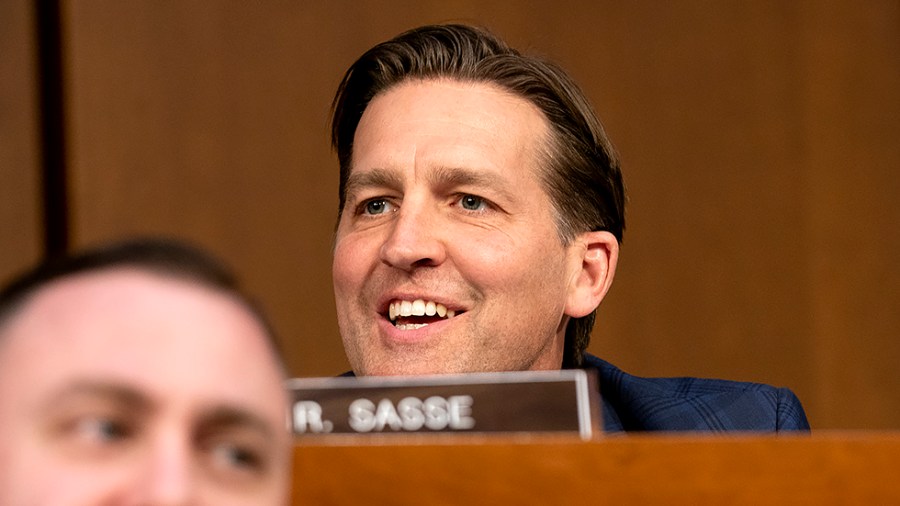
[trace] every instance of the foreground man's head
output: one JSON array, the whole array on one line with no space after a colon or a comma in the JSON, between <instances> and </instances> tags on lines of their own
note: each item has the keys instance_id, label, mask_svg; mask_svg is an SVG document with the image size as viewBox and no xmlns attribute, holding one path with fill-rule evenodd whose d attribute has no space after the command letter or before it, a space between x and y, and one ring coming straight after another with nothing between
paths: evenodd
<instances>
[{"instance_id":1,"label":"foreground man's head","mask_svg":"<svg viewBox=\"0 0 900 506\"><path fill-rule=\"evenodd\" d=\"M519 53L489 33L465 25L422 26L368 50L347 72L334 102L333 141L341 163L341 211L336 235L333 272L339 326L348 358L356 374L412 374L506 370L554 369L578 366L590 337L595 311L612 283L624 221L624 190L618 166L602 128L578 87L556 66Z\"/></svg>"},{"instance_id":2,"label":"foreground man's head","mask_svg":"<svg viewBox=\"0 0 900 506\"><path fill-rule=\"evenodd\" d=\"M267 324L238 290L227 272L199 252L175 244L150 242L120 245L40 269L7 288L0 299L0 505L36 505L167 504L252 505L283 504L287 490L289 437L285 428L286 398L283 389L284 373Z\"/></svg>"}]
</instances>

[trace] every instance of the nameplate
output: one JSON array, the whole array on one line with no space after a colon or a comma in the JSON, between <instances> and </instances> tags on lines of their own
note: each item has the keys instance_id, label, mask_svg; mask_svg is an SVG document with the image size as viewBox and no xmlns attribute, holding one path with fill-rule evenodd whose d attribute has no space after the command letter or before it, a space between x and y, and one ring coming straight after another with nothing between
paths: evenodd
<instances>
[{"instance_id":1,"label":"nameplate","mask_svg":"<svg viewBox=\"0 0 900 506\"><path fill-rule=\"evenodd\" d=\"M572 433L588 440L599 432L599 405L595 374L580 370L483 373L432 376L300 378L289 380L287 385L292 397L291 423L295 435L307 437L334 434L358 434L396 435L413 433L466 434L507 433Z\"/></svg>"}]
</instances>

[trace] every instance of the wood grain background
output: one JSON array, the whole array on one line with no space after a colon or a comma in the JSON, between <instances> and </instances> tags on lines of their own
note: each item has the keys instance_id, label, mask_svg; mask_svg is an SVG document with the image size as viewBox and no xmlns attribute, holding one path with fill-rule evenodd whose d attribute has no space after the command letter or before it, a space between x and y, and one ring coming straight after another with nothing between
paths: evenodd
<instances>
[{"instance_id":1,"label":"wood grain background","mask_svg":"<svg viewBox=\"0 0 900 506\"><path fill-rule=\"evenodd\" d=\"M193 240L231 261L272 314L296 376L332 375L347 368L337 333L330 277L330 252L337 201L337 163L328 145L327 126L331 96L346 67L368 47L415 25L459 20L490 27L519 48L549 56L569 70L589 95L620 152L629 189L628 228L616 283L602 308L590 350L633 373L645 375L700 375L767 382L792 387L804 402L814 428L900 428L900 285L898 213L900 154L900 3L895 0L837 1L650 1L447 0L294 2L87 0L61 3L65 146L69 200L67 219L72 248L134 234L161 233ZM0 274L5 276L38 260L43 255L42 149L39 119L36 13L28 0L0 2Z\"/></svg>"}]
</instances>

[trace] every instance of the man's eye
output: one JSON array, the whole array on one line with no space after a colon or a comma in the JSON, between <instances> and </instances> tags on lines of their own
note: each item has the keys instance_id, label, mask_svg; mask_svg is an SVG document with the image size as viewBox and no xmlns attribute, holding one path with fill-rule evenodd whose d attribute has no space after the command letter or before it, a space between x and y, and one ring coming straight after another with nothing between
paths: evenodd
<instances>
[{"instance_id":1,"label":"man's eye","mask_svg":"<svg viewBox=\"0 0 900 506\"><path fill-rule=\"evenodd\" d=\"M471 211L479 211L483 210L487 206L486 202L483 198L473 195L466 194L460 197L459 204L463 209Z\"/></svg>"},{"instance_id":2,"label":"man's eye","mask_svg":"<svg viewBox=\"0 0 900 506\"><path fill-rule=\"evenodd\" d=\"M232 477L258 475L265 474L269 467L268 458L265 451L258 448L251 444L224 441L220 441L208 447L208 455L213 471L223 477Z\"/></svg>"},{"instance_id":3,"label":"man's eye","mask_svg":"<svg viewBox=\"0 0 900 506\"><path fill-rule=\"evenodd\" d=\"M219 444L213 450L214 457L220 463L229 467L244 468L259 468L262 464L262 458L253 450L232 444Z\"/></svg>"},{"instance_id":4,"label":"man's eye","mask_svg":"<svg viewBox=\"0 0 900 506\"><path fill-rule=\"evenodd\" d=\"M132 431L128 424L119 420L112 418L98 416L96 417L85 417L74 421L72 425L72 431L75 436L82 440L106 444L110 444L122 441L131 436Z\"/></svg>"},{"instance_id":5,"label":"man's eye","mask_svg":"<svg viewBox=\"0 0 900 506\"><path fill-rule=\"evenodd\" d=\"M385 198L378 198L366 201L362 206L362 213L368 215L377 215L387 213L391 208L392 204Z\"/></svg>"}]
</instances>

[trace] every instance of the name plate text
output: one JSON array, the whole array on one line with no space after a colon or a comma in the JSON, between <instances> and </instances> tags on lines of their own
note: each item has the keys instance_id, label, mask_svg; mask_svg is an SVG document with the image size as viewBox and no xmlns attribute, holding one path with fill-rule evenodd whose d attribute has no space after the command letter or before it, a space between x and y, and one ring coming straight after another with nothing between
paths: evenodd
<instances>
[{"instance_id":1,"label":"name plate text","mask_svg":"<svg viewBox=\"0 0 900 506\"><path fill-rule=\"evenodd\" d=\"M598 395L595 376L583 370L556 371L483 373L438 376L299 378L287 382L292 398L292 427L296 436L310 436L334 434L483 433L575 433L588 440L598 433L599 421Z\"/></svg>"}]
</instances>

